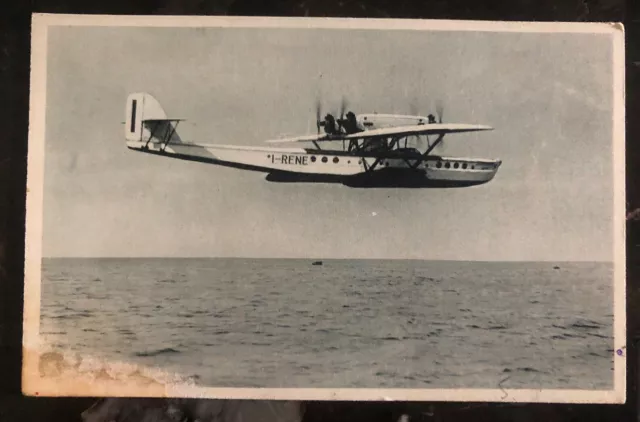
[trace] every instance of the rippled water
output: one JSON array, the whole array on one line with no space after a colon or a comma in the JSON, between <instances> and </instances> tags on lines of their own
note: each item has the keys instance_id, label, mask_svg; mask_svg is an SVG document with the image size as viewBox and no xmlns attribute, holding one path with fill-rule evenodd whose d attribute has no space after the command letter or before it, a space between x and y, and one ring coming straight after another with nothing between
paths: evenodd
<instances>
[{"instance_id":1,"label":"rippled water","mask_svg":"<svg viewBox=\"0 0 640 422\"><path fill-rule=\"evenodd\" d=\"M192 377L205 386L287 387L356 387L497 388L551 388L609 389L613 384L613 266L605 263L502 263L357 260L326 260L322 266L312 266L310 260L252 259L44 259L43 266L41 332L53 349L70 350L115 360L150 365Z\"/></svg>"}]
</instances>

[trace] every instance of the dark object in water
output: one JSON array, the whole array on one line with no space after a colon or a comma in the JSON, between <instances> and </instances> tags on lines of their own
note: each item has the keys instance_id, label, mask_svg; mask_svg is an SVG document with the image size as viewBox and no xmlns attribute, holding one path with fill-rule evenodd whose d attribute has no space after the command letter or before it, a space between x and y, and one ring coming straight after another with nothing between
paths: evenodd
<instances>
[{"instance_id":1,"label":"dark object in water","mask_svg":"<svg viewBox=\"0 0 640 422\"><path fill-rule=\"evenodd\" d=\"M321 261L316 261L311 264L316 266L319 265L323 265L323 262Z\"/></svg>"},{"instance_id":2,"label":"dark object in water","mask_svg":"<svg viewBox=\"0 0 640 422\"><path fill-rule=\"evenodd\" d=\"M558 266L554 266L553 269L558 270L561 268Z\"/></svg>"}]
</instances>

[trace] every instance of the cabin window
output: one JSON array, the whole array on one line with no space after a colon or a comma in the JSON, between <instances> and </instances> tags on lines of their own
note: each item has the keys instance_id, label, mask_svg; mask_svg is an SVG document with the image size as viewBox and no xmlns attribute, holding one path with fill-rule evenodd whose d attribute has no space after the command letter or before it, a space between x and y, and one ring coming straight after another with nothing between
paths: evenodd
<instances>
[{"instance_id":1,"label":"cabin window","mask_svg":"<svg viewBox=\"0 0 640 422\"><path fill-rule=\"evenodd\" d=\"M454 166L455 169L459 168L459 163L455 163Z\"/></svg>"},{"instance_id":2,"label":"cabin window","mask_svg":"<svg viewBox=\"0 0 640 422\"><path fill-rule=\"evenodd\" d=\"M338 157L334 157L333 160L334 163L338 163L339 162L339 158Z\"/></svg>"},{"instance_id":3,"label":"cabin window","mask_svg":"<svg viewBox=\"0 0 640 422\"><path fill-rule=\"evenodd\" d=\"M445 168L449 169L451 166L449 162L445 163Z\"/></svg>"},{"instance_id":4,"label":"cabin window","mask_svg":"<svg viewBox=\"0 0 640 422\"><path fill-rule=\"evenodd\" d=\"M471 169L475 169L475 166L473 165L472 164Z\"/></svg>"},{"instance_id":5,"label":"cabin window","mask_svg":"<svg viewBox=\"0 0 640 422\"><path fill-rule=\"evenodd\" d=\"M325 155L324 158L323 156L321 160L324 164L325 163L329 160L328 159Z\"/></svg>"},{"instance_id":6,"label":"cabin window","mask_svg":"<svg viewBox=\"0 0 640 422\"><path fill-rule=\"evenodd\" d=\"M348 164L350 164L350 160L348 160Z\"/></svg>"},{"instance_id":7,"label":"cabin window","mask_svg":"<svg viewBox=\"0 0 640 422\"><path fill-rule=\"evenodd\" d=\"M315 156L311 156L310 160L312 161L310 162L315 162L316 161L316 157Z\"/></svg>"},{"instance_id":8,"label":"cabin window","mask_svg":"<svg viewBox=\"0 0 640 422\"><path fill-rule=\"evenodd\" d=\"M441 162L437 162L436 166L437 168L441 168L442 167L442 163Z\"/></svg>"},{"instance_id":9,"label":"cabin window","mask_svg":"<svg viewBox=\"0 0 640 422\"><path fill-rule=\"evenodd\" d=\"M463 163L462 166L463 169L467 169L467 163Z\"/></svg>"}]
</instances>

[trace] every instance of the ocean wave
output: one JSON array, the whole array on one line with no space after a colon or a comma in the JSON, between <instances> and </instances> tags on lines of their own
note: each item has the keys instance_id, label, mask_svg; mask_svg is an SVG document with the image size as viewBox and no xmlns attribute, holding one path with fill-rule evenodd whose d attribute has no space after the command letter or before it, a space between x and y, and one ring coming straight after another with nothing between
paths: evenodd
<instances>
[{"instance_id":1,"label":"ocean wave","mask_svg":"<svg viewBox=\"0 0 640 422\"><path fill-rule=\"evenodd\" d=\"M63 319L61 320L80 318L85 318L92 317L93 313L89 311L78 311L80 312L75 312L58 315L52 316L51 319Z\"/></svg>"},{"instance_id":2,"label":"ocean wave","mask_svg":"<svg viewBox=\"0 0 640 422\"><path fill-rule=\"evenodd\" d=\"M187 280L177 280L172 278L168 278L166 279L162 279L155 281L158 283L165 283L172 284L179 283L183 283Z\"/></svg>"},{"instance_id":3,"label":"ocean wave","mask_svg":"<svg viewBox=\"0 0 640 422\"><path fill-rule=\"evenodd\" d=\"M583 335L576 334L562 333L564 334L559 334L551 336L551 339L556 340L565 340L581 338L582 339L587 338L587 336Z\"/></svg>"},{"instance_id":4,"label":"ocean wave","mask_svg":"<svg viewBox=\"0 0 640 422\"><path fill-rule=\"evenodd\" d=\"M377 339L388 341L400 341L406 339L405 337L389 336L383 336L385 337L380 337Z\"/></svg>"},{"instance_id":5,"label":"ocean wave","mask_svg":"<svg viewBox=\"0 0 640 422\"><path fill-rule=\"evenodd\" d=\"M539 373L544 372L531 367L520 367L516 369L517 371L531 373Z\"/></svg>"},{"instance_id":6,"label":"ocean wave","mask_svg":"<svg viewBox=\"0 0 640 422\"><path fill-rule=\"evenodd\" d=\"M585 330L600 329L604 327L601 323L592 320L586 319L578 319L563 325L552 324L552 328L553 327L565 330L573 330L577 329L583 331Z\"/></svg>"},{"instance_id":7,"label":"ocean wave","mask_svg":"<svg viewBox=\"0 0 640 422\"><path fill-rule=\"evenodd\" d=\"M195 385L198 375L184 375L156 368L150 368L136 363L113 360L107 358L94 356L51 345L43 347L39 352L38 367L39 374L44 378L66 381L78 380L95 381L103 380L121 382L127 385L135 384L144 385L154 384L171 385Z\"/></svg>"},{"instance_id":8,"label":"ocean wave","mask_svg":"<svg viewBox=\"0 0 640 422\"><path fill-rule=\"evenodd\" d=\"M604 335L596 333L589 333L586 335L593 337L595 337L603 339L613 339L613 337L611 336Z\"/></svg>"},{"instance_id":9,"label":"ocean wave","mask_svg":"<svg viewBox=\"0 0 640 422\"><path fill-rule=\"evenodd\" d=\"M580 320L578 321L573 323L568 326L572 328L585 329L597 329L602 328L602 325L597 322L588 320Z\"/></svg>"},{"instance_id":10,"label":"ocean wave","mask_svg":"<svg viewBox=\"0 0 640 422\"><path fill-rule=\"evenodd\" d=\"M515 369L507 368L503 369L503 373L521 372L528 373L544 373L546 372L530 367L519 367Z\"/></svg>"},{"instance_id":11,"label":"ocean wave","mask_svg":"<svg viewBox=\"0 0 640 422\"><path fill-rule=\"evenodd\" d=\"M152 357L167 354L178 354L182 352L178 350L171 347L167 347L169 348L165 348L148 351L138 352L134 353L135 356L142 357Z\"/></svg>"},{"instance_id":12,"label":"ocean wave","mask_svg":"<svg viewBox=\"0 0 640 422\"><path fill-rule=\"evenodd\" d=\"M486 328L488 330L503 330L508 328L507 326L502 324L497 324L499 325L493 325Z\"/></svg>"}]
</instances>

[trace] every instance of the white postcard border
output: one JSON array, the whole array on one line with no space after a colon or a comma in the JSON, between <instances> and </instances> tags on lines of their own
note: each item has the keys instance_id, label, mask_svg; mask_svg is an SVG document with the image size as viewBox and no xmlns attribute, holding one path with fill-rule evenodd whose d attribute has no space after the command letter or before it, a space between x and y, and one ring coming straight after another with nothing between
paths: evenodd
<instances>
[{"instance_id":1,"label":"white postcard border","mask_svg":"<svg viewBox=\"0 0 640 422\"><path fill-rule=\"evenodd\" d=\"M31 78L26 216L23 363L22 371L23 393L30 396L182 397L203 398L297 400L421 401L533 402L566 403L624 403L626 398L626 290L625 197L624 28L620 23L508 22L434 20L248 17L202 16L143 16L34 14L32 22ZM613 127L614 147L614 291L614 390L504 389L498 385L493 389L409 389L215 388L173 384L163 385L138 384L131 382L71 380L64 382L42 378L38 370L41 341L39 336L41 263L42 252L46 85L47 65L47 34L49 26L172 27L233 27L358 29L556 33L592 33L611 34L614 42L614 123Z\"/></svg>"}]
</instances>

